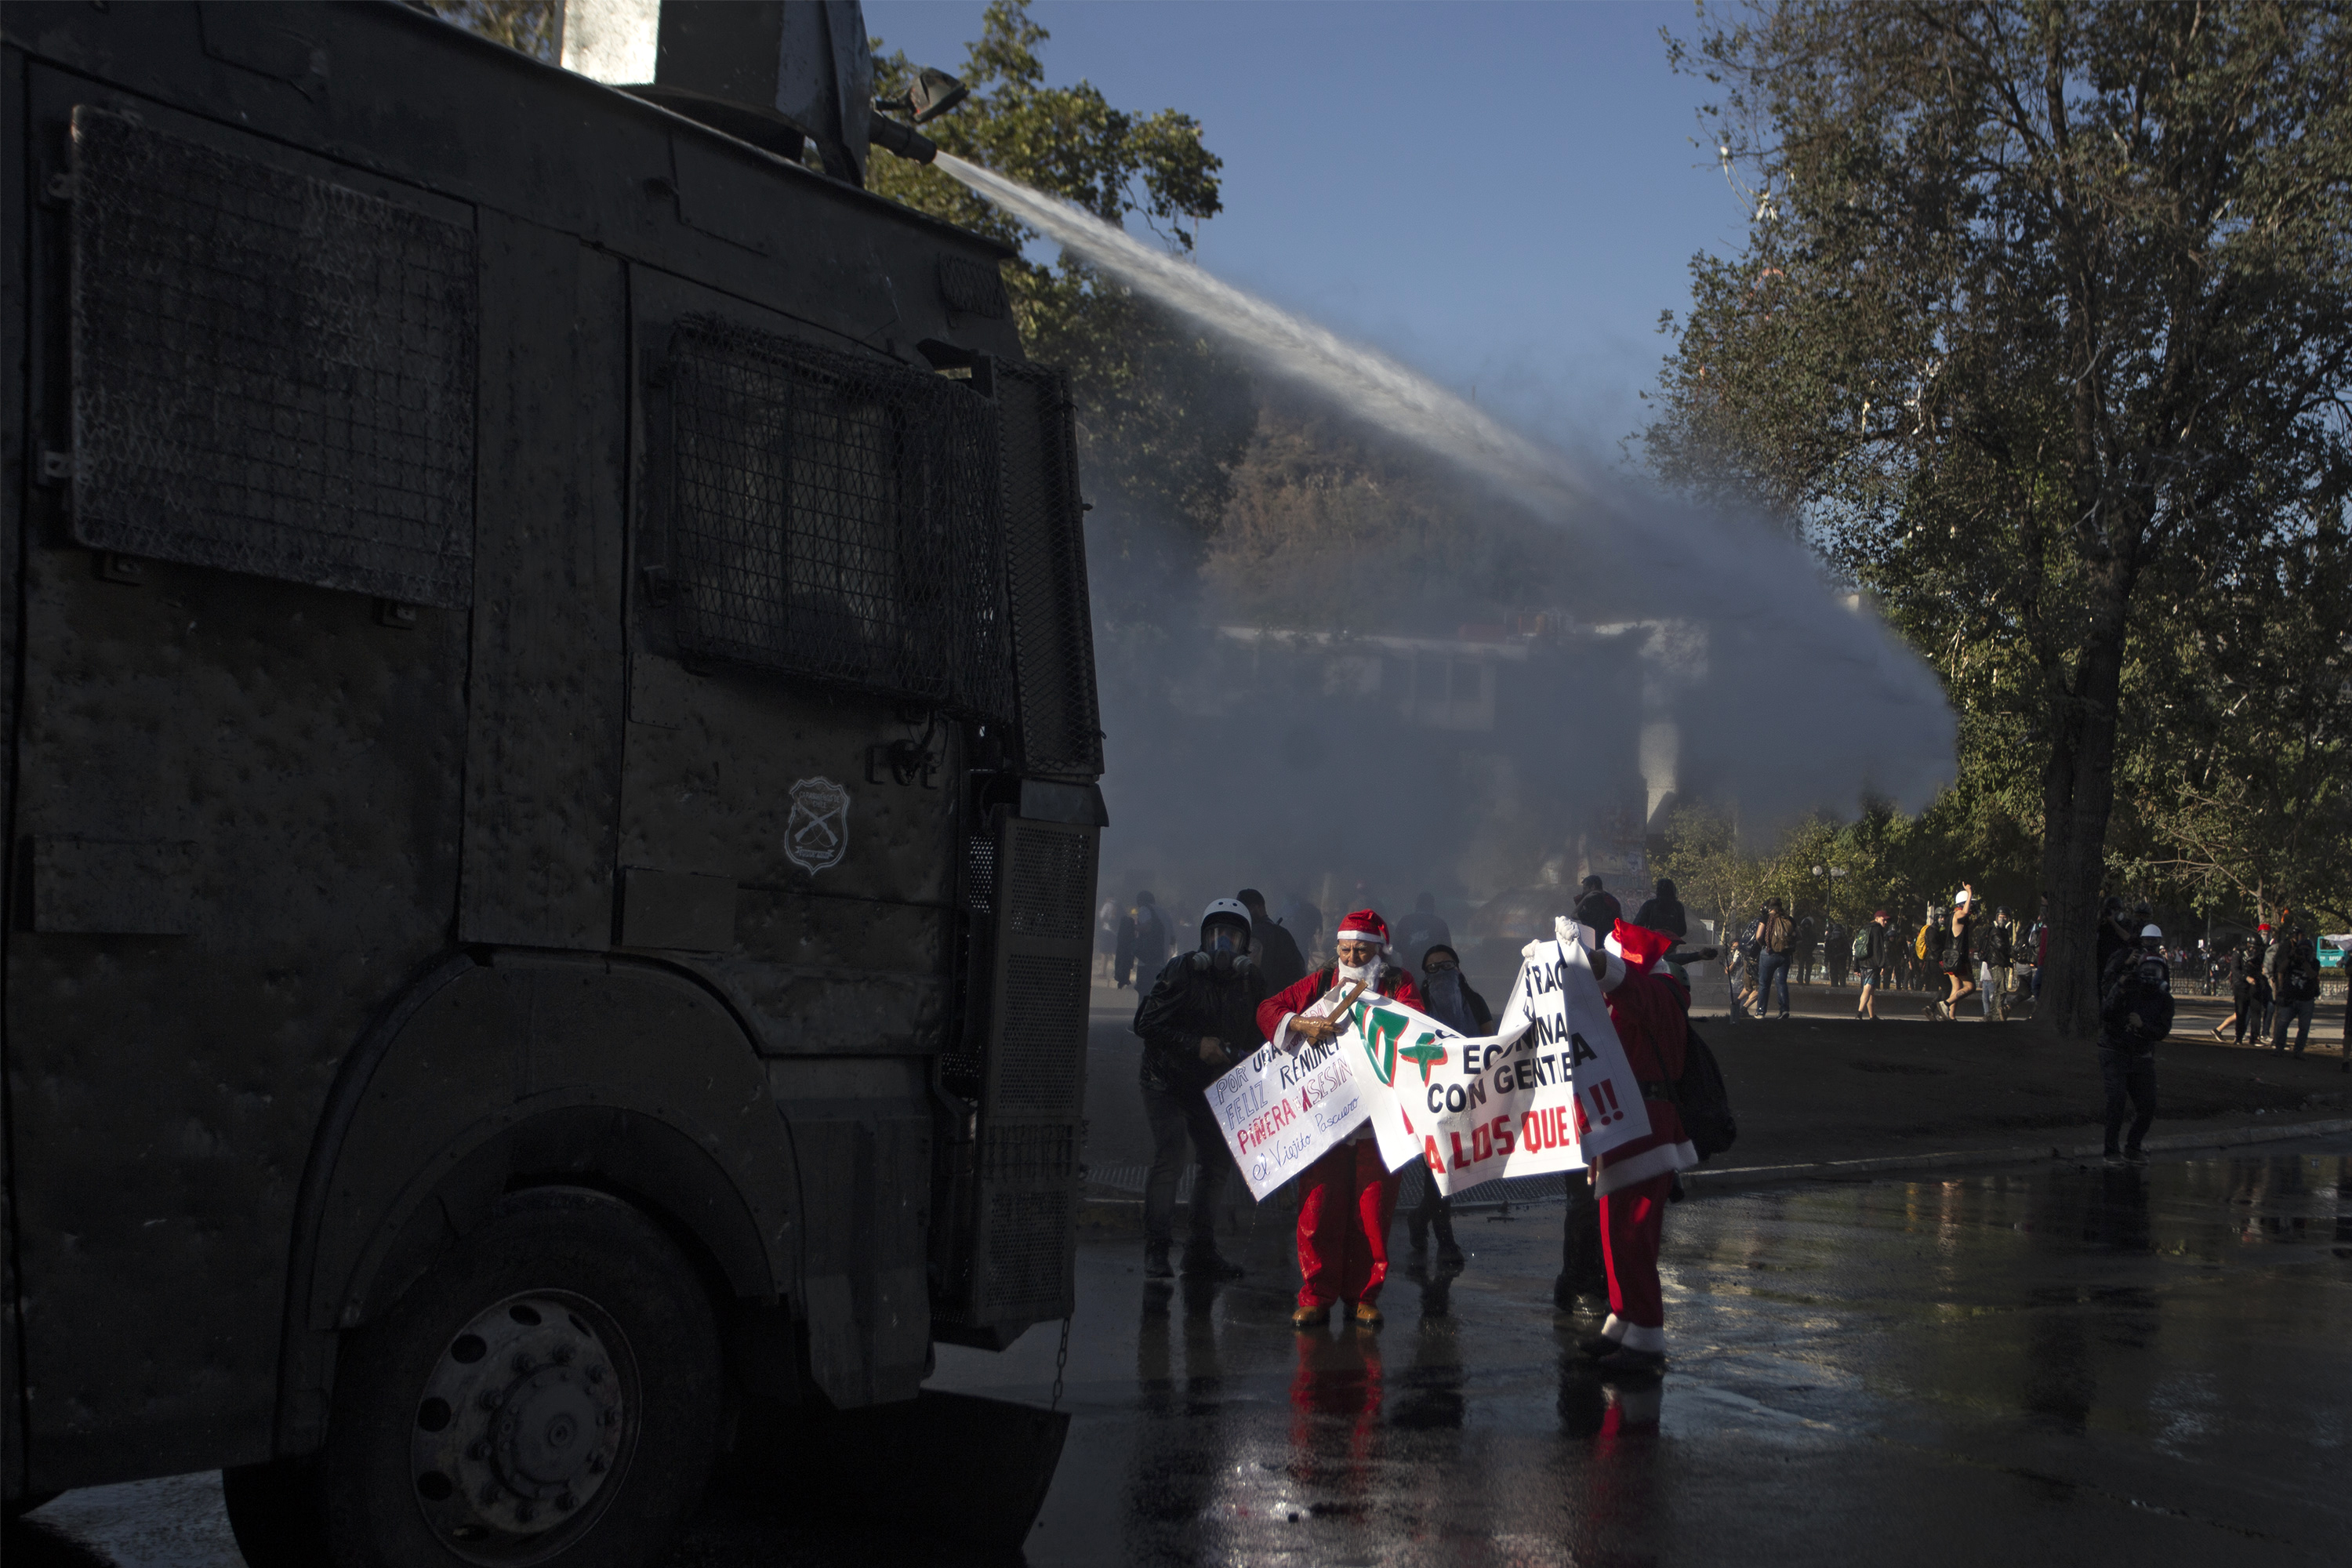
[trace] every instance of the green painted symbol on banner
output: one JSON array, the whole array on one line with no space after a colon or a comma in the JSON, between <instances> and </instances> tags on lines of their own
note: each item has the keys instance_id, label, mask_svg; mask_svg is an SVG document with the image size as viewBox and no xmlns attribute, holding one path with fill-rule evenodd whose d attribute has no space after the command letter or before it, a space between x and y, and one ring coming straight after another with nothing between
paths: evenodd
<instances>
[{"instance_id":1,"label":"green painted symbol on banner","mask_svg":"<svg viewBox=\"0 0 2352 1568\"><path fill-rule=\"evenodd\" d=\"M1413 1044L1400 1050L1399 1055L1414 1063L1420 1068L1422 1083L1425 1086L1430 1082L1433 1068L1449 1060L1447 1047L1435 1042L1434 1033L1423 1033Z\"/></svg>"},{"instance_id":2,"label":"green painted symbol on banner","mask_svg":"<svg viewBox=\"0 0 2352 1568\"><path fill-rule=\"evenodd\" d=\"M1365 1052L1382 1085L1393 1085L1399 1040L1409 1021L1403 1015L1372 1008L1359 1019Z\"/></svg>"}]
</instances>

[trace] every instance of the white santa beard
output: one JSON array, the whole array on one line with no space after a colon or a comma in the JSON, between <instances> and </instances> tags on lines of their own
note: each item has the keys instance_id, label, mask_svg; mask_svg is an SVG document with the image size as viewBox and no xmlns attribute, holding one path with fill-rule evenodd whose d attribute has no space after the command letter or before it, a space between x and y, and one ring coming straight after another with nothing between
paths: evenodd
<instances>
[{"instance_id":1,"label":"white santa beard","mask_svg":"<svg viewBox=\"0 0 2352 1568\"><path fill-rule=\"evenodd\" d=\"M1360 965L1349 965L1340 962L1335 964L1337 976L1341 980L1370 985L1374 982L1382 961L1377 956Z\"/></svg>"}]
</instances>

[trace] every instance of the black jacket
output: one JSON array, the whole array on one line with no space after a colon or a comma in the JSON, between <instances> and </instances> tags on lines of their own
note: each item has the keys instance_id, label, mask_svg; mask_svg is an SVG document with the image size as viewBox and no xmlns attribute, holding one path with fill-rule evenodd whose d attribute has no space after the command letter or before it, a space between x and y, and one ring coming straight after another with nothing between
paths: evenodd
<instances>
[{"instance_id":1,"label":"black jacket","mask_svg":"<svg viewBox=\"0 0 2352 1568\"><path fill-rule=\"evenodd\" d=\"M1685 939L1688 935L1686 912L1680 900L1668 900L1653 897L1641 906L1633 921L1636 926Z\"/></svg>"},{"instance_id":2,"label":"black jacket","mask_svg":"<svg viewBox=\"0 0 2352 1568\"><path fill-rule=\"evenodd\" d=\"M1258 949L1255 956L1265 979L1267 994L1273 994L1306 975L1307 964L1296 941L1286 928L1274 920L1253 921L1253 935Z\"/></svg>"},{"instance_id":3,"label":"black jacket","mask_svg":"<svg viewBox=\"0 0 2352 1568\"><path fill-rule=\"evenodd\" d=\"M1202 1037L1213 1037L1226 1043L1229 1064L1242 1059L1262 1043L1255 1020L1258 1005L1270 993L1264 972L1254 962L1217 963L1202 952L1185 952L1171 958L1139 1005L1131 1030L1145 1042L1139 1079L1148 1087L1168 1090L1199 1090L1223 1074L1226 1067L1202 1062L1198 1048Z\"/></svg>"}]
</instances>

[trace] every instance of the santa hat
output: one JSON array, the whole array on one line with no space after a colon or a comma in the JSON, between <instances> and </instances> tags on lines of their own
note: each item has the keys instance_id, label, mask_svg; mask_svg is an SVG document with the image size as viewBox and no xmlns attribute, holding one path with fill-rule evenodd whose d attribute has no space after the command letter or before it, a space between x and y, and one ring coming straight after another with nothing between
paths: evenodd
<instances>
[{"instance_id":1,"label":"santa hat","mask_svg":"<svg viewBox=\"0 0 2352 1568\"><path fill-rule=\"evenodd\" d=\"M1633 925L1619 918L1604 945L1609 952L1622 958L1629 968L1636 973L1647 973L1657 961L1674 947L1676 939L1671 935Z\"/></svg>"},{"instance_id":2,"label":"santa hat","mask_svg":"<svg viewBox=\"0 0 2352 1568\"><path fill-rule=\"evenodd\" d=\"M1370 942L1385 952L1389 951L1389 930L1384 921L1376 911L1368 909L1354 911L1345 916L1339 923L1336 935L1336 942Z\"/></svg>"}]
</instances>

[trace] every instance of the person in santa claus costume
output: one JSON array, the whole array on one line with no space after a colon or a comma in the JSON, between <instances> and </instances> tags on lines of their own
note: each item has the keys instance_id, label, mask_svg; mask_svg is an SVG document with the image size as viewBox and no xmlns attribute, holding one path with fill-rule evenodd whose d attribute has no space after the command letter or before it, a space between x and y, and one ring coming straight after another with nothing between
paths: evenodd
<instances>
[{"instance_id":1,"label":"person in santa claus costume","mask_svg":"<svg viewBox=\"0 0 2352 1568\"><path fill-rule=\"evenodd\" d=\"M1639 1081L1651 1131L1593 1156L1592 1172L1611 1310L1599 1334L1581 1342L1580 1350L1611 1372L1654 1374L1665 1366L1663 1300L1658 1264L1664 1215L1675 1173L1697 1166L1698 1155L1682 1126L1674 1087L1683 1072L1686 1054L1688 991L1656 963L1673 944L1673 938L1619 921L1604 941L1592 927L1570 928L1560 940L1574 936L1586 950L1629 1064Z\"/></svg>"},{"instance_id":2,"label":"person in santa claus costume","mask_svg":"<svg viewBox=\"0 0 2352 1568\"><path fill-rule=\"evenodd\" d=\"M1302 1281L1292 1321L1300 1330L1323 1326L1335 1301L1348 1304L1357 1323L1376 1327L1382 1320L1376 1302L1388 1271L1387 1239L1400 1179L1387 1172L1368 1120L1302 1173L1297 1243ZM1357 992L1393 998L1418 1010L1426 1005L1408 970L1394 963L1386 923L1376 911L1362 909L1345 917L1337 931L1337 960L1264 1001L1256 1016L1265 1038L1286 1051L1326 1044L1340 1032L1340 1024L1314 1011L1339 1012L1338 1003Z\"/></svg>"}]
</instances>

